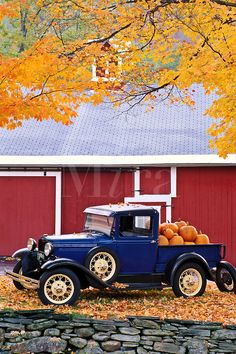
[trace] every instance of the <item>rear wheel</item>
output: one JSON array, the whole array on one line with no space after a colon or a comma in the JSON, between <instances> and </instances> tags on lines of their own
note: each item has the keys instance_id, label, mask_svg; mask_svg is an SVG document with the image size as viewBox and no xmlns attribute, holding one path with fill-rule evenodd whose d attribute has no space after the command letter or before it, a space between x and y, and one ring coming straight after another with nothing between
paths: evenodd
<instances>
[{"instance_id":1,"label":"rear wheel","mask_svg":"<svg viewBox=\"0 0 236 354\"><path fill-rule=\"evenodd\" d=\"M40 278L40 283L39 287L38 292L39 297L43 304L48 305L48 304L57 305L71 305L75 303L79 296L80 292L80 282L76 274L72 271L68 269L64 268L60 268L50 271L45 271Z\"/></svg>"},{"instance_id":2,"label":"rear wheel","mask_svg":"<svg viewBox=\"0 0 236 354\"><path fill-rule=\"evenodd\" d=\"M235 269L231 264L227 263L222 263L217 266L216 273L216 284L219 290L223 292L233 292L233 290L236 294L236 273Z\"/></svg>"},{"instance_id":3,"label":"rear wheel","mask_svg":"<svg viewBox=\"0 0 236 354\"><path fill-rule=\"evenodd\" d=\"M193 263L186 263L178 268L174 276L173 284L172 288L175 295L178 297L182 296L186 298L189 297L200 296L204 293L206 286L206 276L204 271L202 267L197 264Z\"/></svg>"}]
</instances>

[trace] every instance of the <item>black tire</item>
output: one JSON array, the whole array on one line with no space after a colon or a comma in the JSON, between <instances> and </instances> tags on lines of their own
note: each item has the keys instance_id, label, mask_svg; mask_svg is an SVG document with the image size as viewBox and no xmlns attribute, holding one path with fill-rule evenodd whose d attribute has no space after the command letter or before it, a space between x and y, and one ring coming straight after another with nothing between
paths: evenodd
<instances>
[{"instance_id":1,"label":"black tire","mask_svg":"<svg viewBox=\"0 0 236 354\"><path fill-rule=\"evenodd\" d=\"M236 294L236 270L230 263L226 262L225 263L221 263L217 266L216 273L216 277L215 281L218 288L221 292L235 292Z\"/></svg>"},{"instance_id":2,"label":"black tire","mask_svg":"<svg viewBox=\"0 0 236 354\"><path fill-rule=\"evenodd\" d=\"M120 264L117 256L113 251L107 248L103 247L94 250L90 252L86 258L84 263L86 268L87 268L92 272L99 278L105 282L110 283L114 282L114 281L117 277L119 273ZM97 283L92 281L91 277L87 277L89 282L91 286L97 287Z\"/></svg>"},{"instance_id":3,"label":"black tire","mask_svg":"<svg viewBox=\"0 0 236 354\"><path fill-rule=\"evenodd\" d=\"M206 275L202 267L195 263L186 263L178 268L174 276L172 288L175 295L179 297L183 296L185 298L191 297L200 296L205 292L206 284Z\"/></svg>"},{"instance_id":4,"label":"black tire","mask_svg":"<svg viewBox=\"0 0 236 354\"><path fill-rule=\"evenodd\" d=\"M69 269L63 268L58 268L51 271L46 271L42 275L39 280L39 284L38 295L43 304L48 305L73 305L77 300L79 296L80 292L80 283L79 279L75 273Z\"/></svg>"},{"instance_id":5,"label":"black tire","mask_svg":"<svg viewBox=\"0 0 236 354\"><path fill-rule=\"evenodd\" d=\"M13 269L13 272L18 274L22 274L22 264L21 260L17 262ZM25 290L25 288L22 284L18 282L13 280L13 283L15 287L19 290Z\"/></svg>"}]
</instances>

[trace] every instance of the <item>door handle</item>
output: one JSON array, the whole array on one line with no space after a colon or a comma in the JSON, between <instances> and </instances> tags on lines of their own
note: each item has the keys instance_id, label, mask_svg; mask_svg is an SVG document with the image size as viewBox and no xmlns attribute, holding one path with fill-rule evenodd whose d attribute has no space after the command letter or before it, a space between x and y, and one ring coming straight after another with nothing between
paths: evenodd
<instances>
[{"instance_id":1,"label":"door handle","mask_svg":"<svg viewBox=\"0 0 236 354\"><path fill-rule=\"evenodd\" d=\"M153 240L149 243L153 243L152 244L157 242L155 241L157 240Z\"/></svg>"}]
</instances>

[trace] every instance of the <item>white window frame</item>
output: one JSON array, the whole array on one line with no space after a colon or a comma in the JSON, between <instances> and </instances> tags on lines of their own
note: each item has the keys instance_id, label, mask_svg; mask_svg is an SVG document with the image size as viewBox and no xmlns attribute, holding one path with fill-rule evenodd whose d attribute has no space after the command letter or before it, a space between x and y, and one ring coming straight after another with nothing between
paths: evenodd
<instances>
[{"instance_id":1,"label":"white window frame","mask_svg":"<svg viewBox=\"0 0 236 354\"><path fill-rule=\"evenodd\" d=\"M137 169L134 173L134 196L132 197L125 197L124 199L125 203L154 203L158 202L167 204L166 205L166 220L169 220L171 223L172 213L171 208L171 204L172 198L176 197L177 189L177 168L175 167L171 167L170 182L170 187L171 189L170 194L140 194L141 175L140 170L141 169ZM156 205L158 206L154 207L161 213L161 206Z\"/></svg>"}]
</instances>

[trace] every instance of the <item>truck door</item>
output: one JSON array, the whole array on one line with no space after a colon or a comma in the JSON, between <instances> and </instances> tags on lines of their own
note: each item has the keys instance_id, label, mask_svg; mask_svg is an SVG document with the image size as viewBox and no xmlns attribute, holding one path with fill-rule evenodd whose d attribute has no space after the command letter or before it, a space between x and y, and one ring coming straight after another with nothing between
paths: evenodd
<instances>
[{"instance_id":1,"label":"truck door","mask_svg":"<svg viewBox=\"0 0 236 354\"><path fill-rule=\"evenodd\" d=\"M157 236L154 232L156 228L154 224L154 216L140 215L127 215L123 216L120 216L117 228L117 251L120 262L120 274L141 274L154 272L156 260L157 248Z\"/></svg>"}]
</instances>

